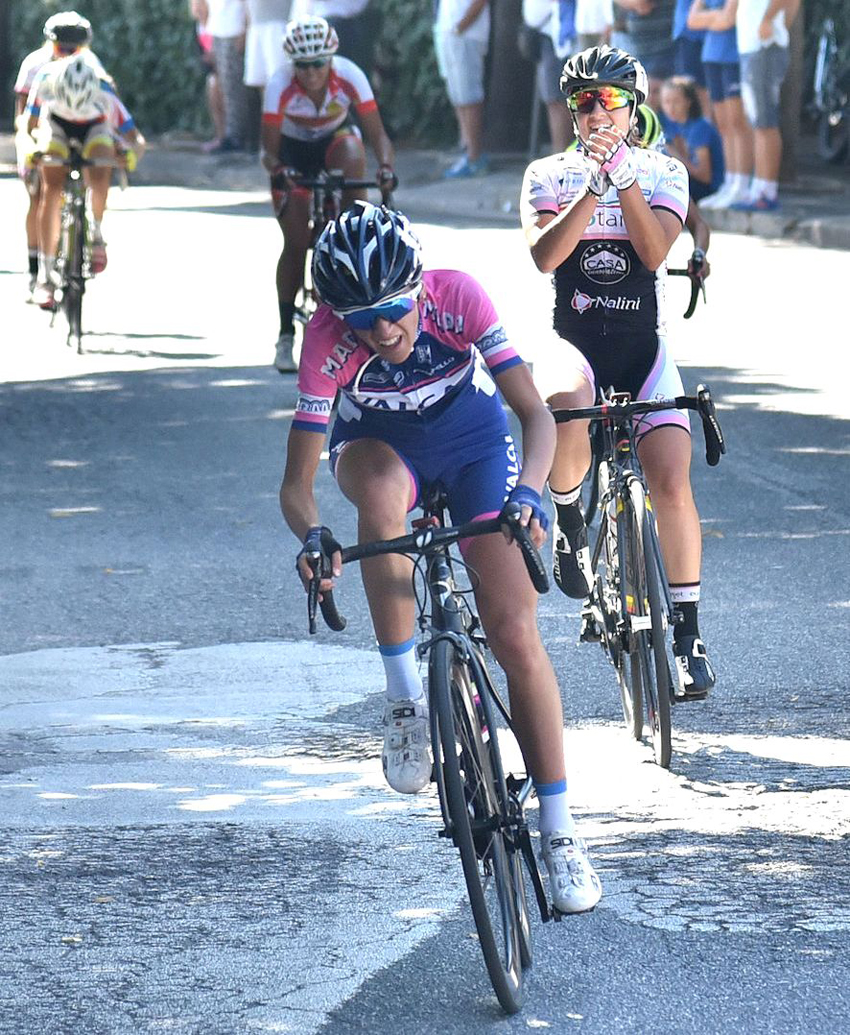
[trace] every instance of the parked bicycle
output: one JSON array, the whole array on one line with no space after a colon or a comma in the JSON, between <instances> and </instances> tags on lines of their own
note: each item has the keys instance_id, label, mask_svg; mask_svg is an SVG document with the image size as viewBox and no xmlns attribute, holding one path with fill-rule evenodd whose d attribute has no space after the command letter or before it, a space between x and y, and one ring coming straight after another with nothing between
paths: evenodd
<instances>
[{"instance_id":1,"label":"parked bicycle","mask_svg":"<svg viewBox=\"0 0 850 1035\"><path fill-rule=\"evenodd\" d=\"M472 582L476 574L449 550L460 539L501 532L499 518L446 527L446 498L437 491L426 503L423 518L413 521L414 532L402 537L343 548L342 563L395 552L416 558L413 578L417 596L422 641L418 647L419 657L428 657L428 686L433 767L443 824L440 836L451 840L459 852L478 937L493 987L505 1012L516 1013L522 1002L523 972L532 962L531 930L523 872L525 864L543 921L561 918L549 908L522 809L532 791L531 777L505 774L497 729L500 718L511 731L510 709L491 681L484 659L485 636L469 601L472 590L460 588L455 574L464 569ZM336 610L332 592L319 597L320 580L330 576L329 558L317 553L307 555L315 574L308 592L308 617L311 633L315 631L317 604L330 628L339 631L347 624ZM548 575L526 529L518 524L519 506L511 530L522 551L528 572L538 592L548 591Z\"/></svg>"},{"instance_id":2,"label":"parked bicycle","mask_svg":"<svg viewBox=\"0 0 850 1035\"><path fill-rule=\"evenodd\" d=\"M48 154L37 156L40 164L64 166L68 170L62 197L59 246L52 275L57 284L56 293L57 304L53 311L52 326L57 309L61 307L66 317L68 327L67 344L79 354L83 354L82 306L86 283L93 275L91 264L91 231L94 221L89 202L89 195L83 173L84 168L108 166L124 168L112 158L92 159L84 157L78 141L72 139L69 143L70 151L68 159Z\"/></svg>"},{"instance_id":3,"label":"parked bicycle","mask_svg":"<svg viewBox=\"0 0 850 1035\"><path fill-rule=\"evenodd\" d=\"M818 150L823 159L830 162L839 162L850 150L850 61L845 53L843 60L836 32L835 21L828 16L823 22L819 39L814 73L812 107L817 120Z\"/></svg>"},{"instance_id":4,"label":"parked bicycle","mask_svg":"<svg viewBox=\"0 0 850 1035\"><path fill-rule=\"evenodd\" d=\"M708 386L699 385L695 396L632 401L628 393L609 393L598 406L553 410L556 422L591 420L593 456L590 478L591 494L586 510L589 525L597 510L601 519L591 555L594 584L582 610L581 641L599 642L616 671L626 728L637 741L643 738L644 711L656 763L668 769L671 761L671 704L682 694L671 675L667 635L675 620L652 505L636 450L636 426L641 415L671 408L697 410L702 420L708 465L715 466L727 450Z\"/></svg>"},{"instance_id":5,"label":"parked bicycle","mask_svg":"<svg viewBox=\"0 0 850 1035\"><path fill-rule=\"evenodd\" d=\"M295 311L293 315L295 331L293 350L296 363L300 357L304 331L319 302L313 287L311 272L313 248L324 227L342 212L342 192L370 188L381 191L381 203L392 208L392 190L395 184L391 182L382 188L374 179L347 179L341 170L322 170L314 177L296 175L286 176L283 172L272 175L271 182L273 195L288 188L288 182L312 192L309 223L309 246L306 254L303 279L295 300Z\"/></svg>"}]
</instances>

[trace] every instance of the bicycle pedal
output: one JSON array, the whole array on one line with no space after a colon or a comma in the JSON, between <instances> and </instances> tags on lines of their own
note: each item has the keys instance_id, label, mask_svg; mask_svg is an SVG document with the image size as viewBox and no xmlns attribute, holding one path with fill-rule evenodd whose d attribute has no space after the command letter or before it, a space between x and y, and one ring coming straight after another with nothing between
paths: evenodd
<instances>
[{"instance_id":1,"label":"bicycle pedal","mask_svg":"<svg viewBox=\"0 0 850 1035\"><path fill-rule=\"evenodd\" d=\"M602 634L598 624L591 618L583 617L579 637L579 642L592 643L598 643L602 641Z\"/></svg>"}]
</instances>

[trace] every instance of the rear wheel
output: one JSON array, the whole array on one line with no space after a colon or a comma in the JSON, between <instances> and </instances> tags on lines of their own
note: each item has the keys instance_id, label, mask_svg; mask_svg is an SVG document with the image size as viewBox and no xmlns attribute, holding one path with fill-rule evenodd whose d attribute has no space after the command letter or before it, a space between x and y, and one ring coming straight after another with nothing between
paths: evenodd
<instances>
[{"instance_id":1,"label":"rear wheel","mask_svg":"<svg viewBox=\"0 0 850 1035\"><path fill-rule=\"evenodd\" d=\"M68 334L67 343L79 353L83 353L82 342L82 301L85 284L83 269L84 235L84 222L80 212L75 209L66 229L63 293L63 306L68 324Z\"/></svg>"},{"instance_id":2,"label":"rear wheel","mask_svg":"<svg viewBox=\"0 0 850 1035\"><path fill-rule=\"evenodd\" d=\"M517 1013L522 1003L522 967L530 958L530 947L521 943L530 936L527 927L524 933L518 910L524 907L525 897L519 855L513 851L505 830L510 807L498 752L496 732L488 707L487 691L476 687L473 673L453 642L439 639L432 650L429 669L432 706L436 706L438 717L439 751L435 742L435 763L443 769L437 784L445 789L445 814L453 841L459 851L477 933L493 988L505 1012Z\"/></svg>"}]
</instances>

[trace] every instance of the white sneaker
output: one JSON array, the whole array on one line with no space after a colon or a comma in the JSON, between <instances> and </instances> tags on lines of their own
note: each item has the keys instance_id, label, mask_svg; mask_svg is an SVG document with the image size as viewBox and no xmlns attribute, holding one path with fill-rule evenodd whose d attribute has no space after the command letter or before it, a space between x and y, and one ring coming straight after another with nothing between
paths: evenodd
<instances>
[{"instance_id":1,"label":"white sneaker","mask_svg":"<svg viewBox=\"0 0 850 1035\"><path fill-rule=\"evenodd\" d=\"M427 700L424 696L416 701L387 701L383 718L384 740L382 755L382 764L386 780L393 789L401 793L417 793L430 782L432 766L429 744L429 713Z\"/></svg>"},{"instance_id":2,"label":"white sneaker","mask_svg":"<svg viewBox=\"0 0 850 1035\"><path fill-rule=\"evenodd\" d=\"M277 342L274 363L275 368L281 373L292 373L298 371L293 357L294 337L294 333L281 333Z\"/></svg>"},{"instance_id":3,"label":"white sneaker","mask_svg":"<svg viewBox=\"0 0 850 1035\"><path fill-rule=\"evenodd\" d=\"M700 200L698 204L700 209L720 209L728 207L732 197L735 193L729 185L725 185L720 187L718 191Z\"/></svg>"},{"instance_id":4,"label":"white sneaker","mask_svg":"<svg viewBox=\"0 0 850 1035\"><path fill-rule=\"evenodd\" d=\"M543 845L541 855L549 874L550 891L555 911L564 914L582 913L593 909L600 900L602 892L601 883L589 859L584 840L556 831L542 836Z\"/></svg>"}]
</instances>

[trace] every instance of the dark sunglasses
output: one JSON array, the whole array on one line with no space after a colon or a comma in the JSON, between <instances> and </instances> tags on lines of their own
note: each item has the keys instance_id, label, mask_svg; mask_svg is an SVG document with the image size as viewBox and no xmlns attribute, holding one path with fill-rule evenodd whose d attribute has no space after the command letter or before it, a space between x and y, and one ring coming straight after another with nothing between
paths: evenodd
<instances>
[{"instance_id":1,"label":"dark sunglasses","mask_svg":"<svg viewBox=\"0 0 850 1035\"><path fill-rule=\"evenodd\" d=\"M293 66L297 69L320 69L325 67L329 64L330 60L329 58L319 58L311 60L296 60Z\"/></svg>"},{"instance_id":2,"label":"dark sunglasses","mask_svg":"<svg viewBox=\"0 0 850 1035\"><path fill-rule=\"evenodd\" d=\"M571 111L589 115L598 103L602 104L603 109L610 112L626 107L634 101L634 94L627 90L613 86L604 86L596 88L576 91L567 98L567 105Z\"/></svg>"},{"instance_id":3,"label":"dark sunglasses","mask_svg":"<svg viewBox=\"0 0 850 1035\"><path fill-rule=\"evenodd\" d=\"M372 307L338 314L348 326L355 330L371 330L379 318L392 323L397 323L414 309L417 300L409 295Z\"/></svg>"}]
</instances>

